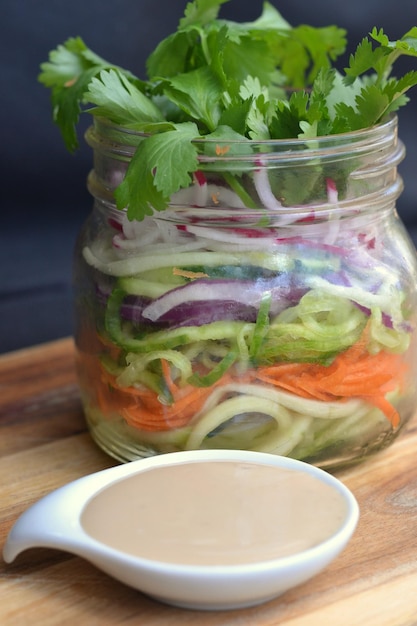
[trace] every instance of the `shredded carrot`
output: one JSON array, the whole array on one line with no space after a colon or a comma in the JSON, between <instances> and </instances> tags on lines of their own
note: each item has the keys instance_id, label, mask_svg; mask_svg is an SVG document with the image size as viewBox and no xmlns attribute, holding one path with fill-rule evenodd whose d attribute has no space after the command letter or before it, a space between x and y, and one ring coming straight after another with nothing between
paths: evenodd
<instances>
[{"instance_id":1,"label":"shredded carrot","mask_svg":"<svg viewBox=\"0 0 417 626\"><path fill-rule=\"evenodd\" d=\"M128 423L133 426L144 430L163 431L186 426L200 410L205 401L214 388L197 388L187 384L173 399L173 403L169 405L161 403L156 393L152 392L149 393L145 392L143 396L136 395L136 402L130 404L124 407L121 412Z\"/></svg>"},{"instance_id":2,"label":"shredded carrot","mask_svg":"<svg viewBox=\"0 0 417 626\"><path fill-rule=\"evenodd\" d=\"M73 77L75 78L70 79L64 83L64 87L68 88L73 86L76 82L77 81L77 77Z\"/></svg>"},{"instance_id":3,"label":"shredded carrot","mask_svg":"<svg viewBox=\"0 0 417 626\"><path fill-rule=\"evenodd\" d=\"M220 146L222 145L216 144L215 151L217 156L223 156L229 152L231 147L230 145Z\"/></svg>"},{"instance_id":4,"label":"shredded carrot","mask_svg":"<svg viewBox=\"0 0 417 626\"><path fill-rule=\"evenodd\" d=\"M405 370L405 366L400 355L393 354L382 351L376 354L369 354L360 345L356 345L339 355L330 366L298 363L288 364L277 364L273 366L262 367L257 370L257 378L261 381L279 387L303 397L325 401L341 400L354 397L365 400L377 407L382 411L395 428L400 422L399 414L386 398L386 394L402 386Z\"/></svg>"},{"instance_id":5,"label":"shredded carrot","mask_svg":"<svg viewBox=\"0 0 417 626\"><path fill-rule=\"evenodd\" d=\"M164 379L166 384L169 391L173 397L178 394L178 389L177 385L173 382L170 367L168 361L165 359L161 359L161 366Z\"/></svg>"},{"instance_id":6,"label":"shredded carrot","mask_svg":"<svg viewBox=\"0 0 417 626\"><path fill-rule=\"evenodd\" d=\"M153 431L164 431L187 426L200 411L214 389L233 382L245 383L258 382L280 388L304 398L318 400L323 402L342 401L352 398L362 399L379 408L395 428L399 425L400 418L396 408L385 398L388 392L403 388L406 366L401 356L381 351L375 354L369 354L366 349L366 335L355 345L337 356L330 366L312 363L280 363L251 370L237 374L230 369L215 383L208 387L198 387L188 384L182 386L174 380L170 363L161 358L162 375L171 398L165 402L157 392L143 386L120 387L114 375L99 365L96 357L84 357L79 361L88 388L94 391L98 405L103 414L118 413L122 414L127 423L138 429Z\"/></svg>"},{"instance_id":7,"label":"shredded carrot","mask_svg":"<svg viewBox=\"0 0 417 626\"><path fill-rule=\"evenodd\" d=\"M204 403L215 387L226 384L232 380L231 375L227 373L211 387L196 387L189 384L182 387L176 385L172 378L169 363L165 360L160 360L164 379L172 398L171 403L164 403L156 392L145 387L138 386L125 388L119 386L114 376L103 368L99 374L100 384L95 383L97 404L103 413L108 413L116 410L122 414L127 423L142 430L163 431L186 426L201 409Z\"/></svg>"},{"instance_id":8,"label":"shredded carrot","mask_svg":"<svg viewBox=\"0 0 417 626\"><path fill-rule=\"evenodd\" d=\"M209 275L203 272L196 272L179 268L174 267L172 271L173 275L191 279L205 278Z\"/></svg>"}]
</instances>

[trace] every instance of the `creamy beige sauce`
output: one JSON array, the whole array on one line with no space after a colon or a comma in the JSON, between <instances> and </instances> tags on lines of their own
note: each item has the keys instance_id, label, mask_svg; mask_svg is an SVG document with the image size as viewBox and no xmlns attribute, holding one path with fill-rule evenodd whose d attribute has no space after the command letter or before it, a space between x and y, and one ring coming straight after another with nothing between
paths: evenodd
<instances>
[{"instance_id":1,"label":"creamy beige sauce","mask_svg":"<svg viewBox=\"0 0 417 626\"><path fill-rule=\"evenodd\" d=\"M144 471L115 483L104 489L88 502L83 512L81 522L85 531L95 539L121 551L143 558L181 564L225 565L255 562L287 556L314 546L326 539L340 527L346 515L346 504L342 496L328 485L316 478L293 470L284 470L265 465L229 461L207 462L202 461L165 466Z\"/></svg>"}]
</instances>

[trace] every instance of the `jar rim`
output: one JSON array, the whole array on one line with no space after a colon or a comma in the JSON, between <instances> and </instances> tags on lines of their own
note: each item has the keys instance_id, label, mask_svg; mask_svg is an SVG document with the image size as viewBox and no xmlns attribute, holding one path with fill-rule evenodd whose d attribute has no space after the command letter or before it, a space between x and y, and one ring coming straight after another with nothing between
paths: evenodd
<instances>
[{"instance_id":1,"label":"jar rim","mask_svg":"<svg viewBox=\"0 0 417 626\"><path fill-rule=\"evenodd\" d=\"M209 182L213 190L225 173L242 177L249 176L246 180L264 208L278 202L281 209L296 207L298 213L300 206L314 208L317 212L323 206L326 212L329 207L329 191L328 180L332 181L338 193L338 206L348 211L357 209L358 198L369 201L369 206L391 205L402 191L402 182L396 171L405 154L404 145L397 137L398 117L393 113L386 120L375 126L350 132L308 139L300 138L281 140L221 140L204 138L193 140L200 148L197 152L198 167L205 179L204 194L208 194ZM89 188L93 196L114 201L113 191L121 181L141 139L151 135L115 125L105 118L94 118L94 126L90 126L86 134L86 141L94 151L95 170L102 173L91 172L89 179ZM204 205L196 190L195 206L208 206L205 197ZM229 202L224 197L217 200L224 209ZM110 181L107 174L111 169L117 172ZM303 180L307 181L305 192L301 190ZM177 204L173 195L169 204ZM195 188L199 189L198 181Z\"/></svg>"},{"instance_id":2,"label":"jar rim","mask_svg":"<svg viewBox=\"0 0 417 626\"><path fill-rule=\"evenodd\" d=\"M300 137L276 139L253 139L242 137L242 139L230 138L210 138L204 137L193 139L193 143L216 143L236 144L265 145L278 143L279 144L305 144L309 142L316 142L329 141L337 139L342 140L355 139L358 137L367 137L379 131L387 131L398 126L398 116L394 113L390 113L388 117L384 119L379 123L368 127L346 132L321 135L311 138L304 138ZM130 128L113 122L107 118L99 116L94 116L92 125L116 130L120 133L137 137L149 137L153 133L147 133Z\"/></svg>"},{"instance_id":3,"label":"jar rim","mask_svg":"<svg viewBox=\"0 0 417 626\"><path fill-rule=\"evenodd\" d=\"M252 164L270 167L285 167L289 165L301 165L310 163L316 158L334 161L374 154L376 160L381 151L395 149L398 132L398 119L396 114L391 114L387 119L374 126L345 133L332 134L309 138L270 139L265 140L214 138L197 138L191 141L198 147L198 160L201 165L220 164L224 167L229 165L239 169L242 164ZM152 135L117 125L105 118L95 117L93 125L88 128L85 134L86 142L91 148L106 152L116 157L128 160L132 158L140 140Z\"/></svg>"},{"instance_id":4,"label":"jar rim","mask_svg":"<svg viewBox=\"0 0 417 626\"><path fill-rule=\"evenodd\" d=\"M294 148L297 152L307 147L310 155L312 147L317 146L317 149L324 149L328 147L355 145L376 141L379 136L385 137L397 132L398 122L398 116L392 112L388 117L376 125L347 132L322 135L312 138L299 137L276 139L252 139L243 137L240 139L223 137L213 138L202 137L193 139L192 143L197 145L242 146L250 146L252 151L257 145L264 148L275 146L281 151L289 151ZM126 144L119 145L132 146L131 137L134 141L134 146L136 147L138 139L150 137L152 133L147 133L116 124L104 117L94 116L93 124L86 131L87 144L96 143L91 135L92 131L96 135L96 131L101 135L99 143L103 145L108 138L106 134L114 132L120 134L120 138L124 137L128 140ZM220 152L215 156L220 159L228 157ZM110 143L114 148L117 142L110 138Z\"/></svg>"}]
</instances>

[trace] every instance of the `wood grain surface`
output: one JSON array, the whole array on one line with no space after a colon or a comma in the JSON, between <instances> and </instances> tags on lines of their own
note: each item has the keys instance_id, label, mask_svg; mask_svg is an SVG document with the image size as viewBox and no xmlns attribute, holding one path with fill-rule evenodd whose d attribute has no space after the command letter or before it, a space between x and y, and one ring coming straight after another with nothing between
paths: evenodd
<instances>
[{"instance_id":1,"label":"wood grain surface","mask_svg":"<svg viewBox=\"0 0 417 626\"><path fill-rule=\"evenodd\" d=\"M108 625L185 626L274 626L417 626L417 423L414 419L391 447L361 464L336 474L354 492L361 509L361 517L356 533L346 549L325 571L309 582L273 601L255 608L226 612L200 612L177 609L158 603L110 578L82 559L65 553L51 550L30 550L19 556L13 564L0 563L0 626L104 626ZM76 381L72 339L67 339L0 356L0 542L2 546L13 523L25 509L49 491L81 476L117 464L93 443L85 428Z\"/></svg>"}]
</instances>

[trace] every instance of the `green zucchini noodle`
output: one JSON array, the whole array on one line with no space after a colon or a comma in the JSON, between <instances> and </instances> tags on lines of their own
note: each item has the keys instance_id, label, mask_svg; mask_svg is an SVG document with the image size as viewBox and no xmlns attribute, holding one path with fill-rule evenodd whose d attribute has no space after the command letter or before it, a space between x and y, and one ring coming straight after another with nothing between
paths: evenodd
<instances>
[{"instance_id":1,"label":"green zucchini noodle","mask_svg":"<svg viewBox=\"0 0 417 626\"><path fill-rule=\"evenodd\" d=\"M267 424L261 422L258 427L250 430L250 447L255 450L304 458L319 452L327 445L336 444L348 440L357 440L371 432L382 432L386 426L386 419L380 410L361 400L352 400L338 403L334 402L329 403L300 398L286 393L277 392L254 385L246 385L246 392L215 403L215 398L210 398L193 423L184 449L196 449L210 446L211 441L217 447L224 437L223 428L228 426L233 434L234 445L244 447L245 433L238 418L250 414L263 415L270 419ZM216 394L218 400L225 389ZM230 393L233 387L240 387L231 385L227 387ZM252 389L256 394L248 393Z\"/></svg>"},{"instance_id":2,"label":"green zucchini noodle","mask_svg":"<svg viewBox=\"0 0 417 626\"><path fill-rule=\"evenodd\" d=\"M406 355L412 341L414 303L409 300L398 268L374 258L366 243L351 249L348 235L338 231L334 248L287 231L282 239L272 230L261 241L233 222L231 229L203 226L188 222L184 228L162 222L143 231L129 223L107 240L97 241L83 248L84 259L93 269L103 320L100 328L104 352L100 357L105 373L97 396L85 383L86 416L96 440L120 460L174 451L215 448L249 449L322 463L326 458L365 454L394 437L399 429L390 412L402 421L415 396L400 372L408 367ZM384 367L384 377L372 376L373 361ZM339 371L337 357L357 344L357 349L348 354ZM308 382L310 375L319 379L317 398ZM366 348L370 362L366 369L359 357ZM369 391L361 372L365 371L371 381ZM403 355L404 359L383 359L386 355ZM169 417L177 410L179 417L174 423ZM286 374L278 365L290 364ZM384 392L398 383L396 392ZM344 384L337 385L335 370ZM299 394L308 389L311 398ZM108 350L109 343L119 350ZM395 383L384 387L385 380Z\"/></svg>"},{"instance_id":3,"label":"green zucchini noodle","mask_svg":"<svg viewBox=\"0 0 417 626\"><path fill-rule=\"evenodd\" d=\"M238 449L250 449L302 459L313 458L328 447L344 445L349 441L358 444L372 435L376 439L386 431L387 420L381 411L363 400L355 399L339 402L324 402L301 398L289 393L252 384L240 384L236 383L214 390L193 422L185 427L162 432L144 431L130 426L116 413L107 416L104 421L96 408L86 402L88 419L95 438L101 441L105 448L114 445L113 455L120 447L125 448L119 459L136 458L139 447L142 456L179 450L226 446ZM250 414L257 414L257 423L250 419ZM394 400L398 392L390 394L390 401ZM249 420L244 418L249 415Z\"/></svg>"},{"instance_id":4,"label":"green zucchini noodle","mask_svg":"<svg viewBox=\"0 0 417 626\"><path fill-rule=\"evenodd\" d=\"M362 441L369 441L372 436L373 443L377 442L379 436L386 432L386 419L380 410L363 402L365 411L360 414L352 414L338 420L324 420L316 419L312 421L311 428L292 450L290 456L300 459L308 459L320 454L325 447L329 448L342 445L349 443L360 447Z\"/></svg>"},{"instance_id":5,"label":"green zucchini noodle","mask_svg":"<svg viewBox=\"0 0 417 626\"><path fill-rule=\"evenodd\" d=\"M409 347L411 339L409 333L401 333L384 325L382 319L382 311L375 307L372 311L372 315L370 319L370 340L369 351L372 352L377 351L382 347L391 352L400 354L405 352Z\"/></svg>"},{"instance_id":6,"label":"green zucchini noodle","mask_svg":"<svg viewBox=\"0 0 417 626\"><path fill-rule=\"evenodd\" d=\"M128 387L136 382L139 374L143 371L150 362L163 359L173 364L181 374L181 379L185 382L192 373L191 361L180 352L175 350L157 350L149 353L136 355L135 353L129 353L126 357L127 366L117 379L118 384L123 387Z\"/></svg>"},{"instance_id":7,"label":"green zucchini noodle","mask_svg":"<svg viewBox=\"0 0 417 626\"><path fill-rule=\"evenodd\" d=\"M123 289L128 293L132 295L138 295L147 296L151 298L157 298L168 292L173 288L172 284L168 284L153 282L144 279L127 277L120 279L120 283Z\"/></svg>"},{"instance_id":8,"label":"green zucchini noodle","mask_svg":"<svg viewBox=\"0 0 417 626\"><path fill-rule=\"evenodd\" d=\"M281 436L288 440L287 432L291 429L291 415L284 407L270 400L260 400L259 396L239 395L227 399L202 415L193 427L186 444L186 449L195 449L200 448L202 443L208 434L237 415L249 413L264 414L274 419L277 423L279 438L275 438L274 445L276 448L280 443ZM256 441L252 446L257 449Z\"/></svg>"},{"instance_id":9,"label":"green zucchini noodle","mask_svg":"<svg viewBox=\"0 0 417 626\"><path fill-rule=\"evenodd\" d=\"M277 254L273 256L260 252L239 252L233 253L221 252L217 253L208 251L191 251L175 252L171 254L152 254L146 255L140 254L120 260L113 252L102 246L98 249L91 247L85 247L82 252L86 262L94 268L108 275L121 277L126 276L133 276L150 270L173 266L184 267L196 265L203 265L207 267L212 267L224 265L235 266L246 264L262 267L270 270L281 271L292 266L293 262L287 254Z\"/></svg>"},{"instance_id":10,"label":"green zucchini noodle","mask_svg":"<svg viewBox=\"0 0 417 626\"><path fill-rule=\"evenodd\" d=\"M254 326L253 324L246 324L236 333L236 340L237 348L242 366L249 362L249 357L248 338L251 338L253 336Z\"/></svg>"},{"instance_id":11,"label":"green zucchini noodle","mask_svg":"<svg viewBox=\"0 0 417 626\"><path fill-rule=\"evenodd\" d=\"M199 351L194 354L193 360L198 361L208 369L211 369L217 365L219 361L228 355L230 351L230 346L219 342L211 342L207 341L205 346L203 341L201 345Z\"/></svg>"},{"instance_id":12,"label":"green zucchini noodle","mask_svg":"<svg viewBox=\"0 0 417 626\"><path fill-rule=\"evenodd\" d=\"M328 440L334 439L346 432L346 426L360 423L355 434L364 429L373 428L373 422L362 418L373 413L377 414L381 422L381 413L362 400L354 399L341 402L323 402L302 398L289 393L253 384L230 384L216 390L212 393L191 425L191 432L186 444L186 449L195 449L204 447L205 438L220 436L212 433L238 416L250 413L266 416L276 423L271 429L271 423L266 432L261 432L252 439L251 448L258 451L272 452L276 454L287 455L291 454L306 436L310 446L314 439L308 436L308 431L314 431L313 421L320 422L320 429L326 428ZM237 422L236 427L235 440L239 440L239 426ZM327 428L332 422L337 424L337 428ZM223 395L228 398L222 401ZM230 394L238 394L231 397ZM323 441L321 436L321 446Z\"/></svg>"},{"instance_id":13,"label":"green zucchini noodle","mask_svg":"<svg viewBox=\"0 0 417 626\"><path fill-rule=\"evenodd\" d=\"M310 277L310 288L323 289L327 294L343 298L347 301L354 301L360 305L373 309L377 308L389 311L394 323L398 323L404 318L401 310L402 298L398 298L393 297L393 293L396 289L396 285L391 283L380 287L379 293L371 293L367 291L359 286L352 286L354 287L333 284L319 276Z\"/></svg>"},{"instance_id":14,"label":"green zucchini noodle","mask_svg":"<svg viewBox=\"0 0 417 626\"><path fill-rule=\"evenodd\" d=\"M304 415L308 415L313 418L332 419L339 419L354 414L361 416L368 411L367 405L361 399L352 399L344 401L324 402L317 400L303 398L291 393L271 388L264 385L231 383L214 390L205 403L201 410L200 414L210 410L217 406L223 396L229 396L232 394L236 394L256 396L259 403L259 398L264 398L274 403L279 404L292 411Z\"/></svg>"}]
</instances>

